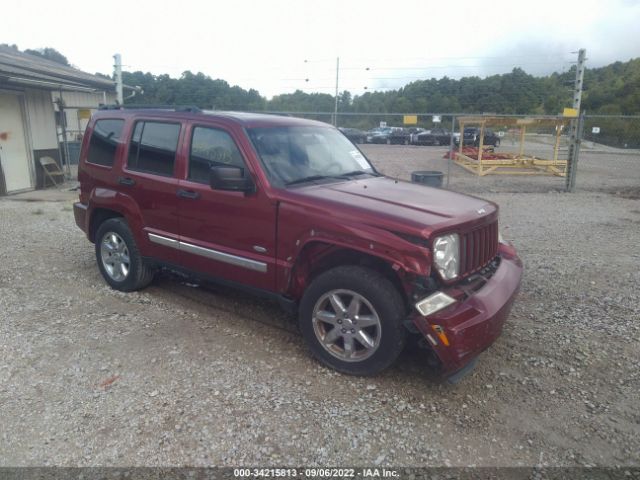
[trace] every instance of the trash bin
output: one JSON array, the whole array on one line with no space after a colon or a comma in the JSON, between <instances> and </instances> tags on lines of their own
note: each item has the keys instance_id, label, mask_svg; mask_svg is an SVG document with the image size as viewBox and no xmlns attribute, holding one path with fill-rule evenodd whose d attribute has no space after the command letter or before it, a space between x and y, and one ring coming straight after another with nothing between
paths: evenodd
<instances>
[{"instance_id":1,"label":"trash bin","mask_svg":"<svg viewBox=\"0 0 640 480\"><path fill-rule=\"evenodd\" d=\"M411 173L411 178L412 182L418 183L437 188L442 187L444 174L440 171L416 171Z\"/></svg>"}]
</instances>

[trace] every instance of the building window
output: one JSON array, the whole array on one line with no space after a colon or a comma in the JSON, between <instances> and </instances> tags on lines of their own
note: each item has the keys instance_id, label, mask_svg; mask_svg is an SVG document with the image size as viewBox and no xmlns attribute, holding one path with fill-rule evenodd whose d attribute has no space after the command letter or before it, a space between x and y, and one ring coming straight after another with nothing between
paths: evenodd
<instances>
[{"instance_id":1,"label":"building window","mask_svg":"<svg viewBox=\"0 0 640 480\"><path fill-rule=\"evenodd\" d=\"M176 153L180 130L180 124L145 121L141 121L136 123L129 150L128 161L128 169L135 170L166 176L173 176Z\"/></svg>"},{"instance_id":2,"label":"building window","mask_svg":"<svg viewBox=\"0 0 640 480\"><path fill-rule=\"evenodd\" d=\"M90 140L87 161L94 164L109 166L113 165L118 144L120 140L124 123L123 120L110 119L98 120L94 127L92 135Z\"/></svg>"},{"instance_id":3,"label":"building window","mask_svg":"<svg viewBox=\"0 0 640 480\"><path fill-rule=\"evenodd\" d=\"M244 169L245 165L241 153L230 135L225 131L213 128L195 127L193 132L189 160L189 174L188 179L195 182L209 184L210 178L210 168L216 166L236 166Z\"/></svg>"}]
</instances>

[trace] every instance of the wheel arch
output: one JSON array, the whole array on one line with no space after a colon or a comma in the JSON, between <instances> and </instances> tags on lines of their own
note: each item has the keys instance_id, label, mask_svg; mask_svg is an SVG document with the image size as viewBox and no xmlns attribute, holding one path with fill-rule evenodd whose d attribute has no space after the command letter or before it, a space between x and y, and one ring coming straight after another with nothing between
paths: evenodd
<instances>
[{"instance_id":1,"label":"wheel arch","mask_svg":"<svg viewBox=\"0 0 640 480\"><path fill-rule=\"evenodd\" d=\"M142 217L138 206L134 199L130 196L111 189L97 188L92 191L89 199L88 220L88 237L90 241L95 242L95 234L101 223L110 218L122 217L126 220L133 233L136 242L141 242L143 239L141 235L143 224Z\"/></svg>"},{"instance_id":2,"label":"wheel arch","mask_svg":"<svg viewBox=\"0 0 640 480\"><path fill-rule=\"evenodd\" d=\"M114 218L123 218L124 216L121 212L108 208L97 207L93 209L90 216L88 236L90 241L95 243L96 239L95 236L97 231L102 223L109 219Z\"/></svg>"},{"instance_id":3,"label":"wheel arch","mask_svg":"<svg viewBox=\"0 0 640 480\"><path fill-rule=\"evenodd\" d=\"M344 265L362 266L376 271L389 279L400 294L407 307L409 303L409 289L407 285L407 272L395 263L369 252L321 240L315 240L307 242L300 251L292 267L289 282L289 294L295 298L300 298L309 284L321 274L333 268Z\"/></svg>"}]
</instances>

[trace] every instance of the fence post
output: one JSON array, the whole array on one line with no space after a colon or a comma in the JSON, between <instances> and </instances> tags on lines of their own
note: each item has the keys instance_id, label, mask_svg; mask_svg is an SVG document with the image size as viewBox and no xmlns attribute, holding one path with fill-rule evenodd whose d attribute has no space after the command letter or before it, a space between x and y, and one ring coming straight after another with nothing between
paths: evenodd
<instances>
[{"instance_id":1,"label":"fence post","mask_svg":"<svg viewBox=\"0 0 640 480\"><path fill-rule=\"evenodd\" d=\"M448 159L447 166L447 175L446 188L450 187L449 186L450 180L450 176L452 157L454 155L453 151L454 143L455 119L456 117L452 115L450 137L450 142Z\"/></svg>"},{"instance_id":2,"label":"fence post","mask_svg":"<svg viewBox=\"0 0 640 480\"><path fill-rule=\"evenodd\" d=\"M581 112L577 120L575 135L572 136L568 154L566 176L566 192L572 192L575 190L575 186L577 169L581 144L584 132L584 124L585 112Z\"/></svg>"},{"instance_id":3,"label":"fence post","mask_svg":"<svg viewBox=\"0 0 640 480\"><path fill-rule=\"evenodd\" d=\"M567 192L573 192L575 187L575 181L580 144L582 136L582 130L584 119L580 109L586 58L586 49L580 49L578 53L578 62L576 68L576 74L572 106L578 113L579 117L571 121L571 140L565 173L565 188Z\"/></svg>"}]
</instances>

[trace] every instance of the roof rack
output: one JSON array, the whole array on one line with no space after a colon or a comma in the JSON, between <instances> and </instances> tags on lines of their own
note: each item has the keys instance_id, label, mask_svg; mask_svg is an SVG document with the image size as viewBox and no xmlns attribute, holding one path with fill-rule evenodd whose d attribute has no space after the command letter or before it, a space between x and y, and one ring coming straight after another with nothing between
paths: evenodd
<instances>
[{"instance_id":1,"label":"roof rack","mask_svg":"<svg viewBox=\"0 0 640 480\"><path fill-rule=\"evenodd\" d=\"M199 107L191 105L158 105L136 104L129 104L125 105L115 104L100 104L98 108L100 110L111 110L134 109L169 110L179 112L201 113L202 111Z\"/></svg>"}]
</instances>

